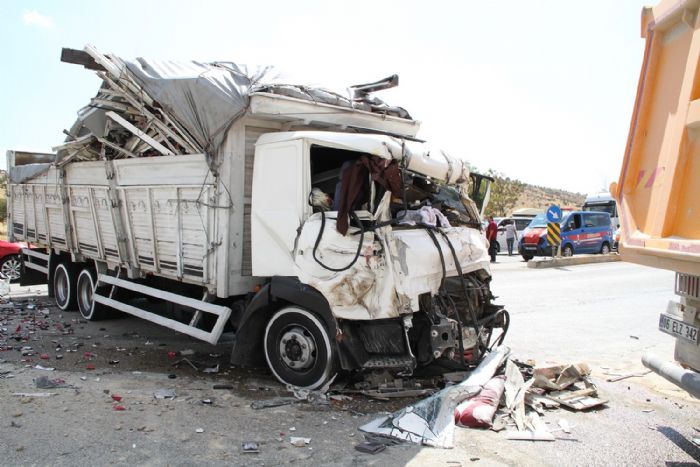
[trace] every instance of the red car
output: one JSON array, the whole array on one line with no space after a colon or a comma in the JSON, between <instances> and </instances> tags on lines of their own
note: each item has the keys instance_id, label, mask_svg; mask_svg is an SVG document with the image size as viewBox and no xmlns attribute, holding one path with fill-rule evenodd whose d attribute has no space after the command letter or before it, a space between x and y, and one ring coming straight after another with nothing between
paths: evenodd
<instances>
[{"instance_id":1,"label":"red car","mask_svg":"<svg viewBox=\"0 0 700 467\"><path fill-rule=\"evenodd\" d=\"M3 240L0 240L0 278L10 278L10 280L14 282L20 279L21 272L21 249L27 245L20 243L14 243Z\"/></svg>"}]
</instances>

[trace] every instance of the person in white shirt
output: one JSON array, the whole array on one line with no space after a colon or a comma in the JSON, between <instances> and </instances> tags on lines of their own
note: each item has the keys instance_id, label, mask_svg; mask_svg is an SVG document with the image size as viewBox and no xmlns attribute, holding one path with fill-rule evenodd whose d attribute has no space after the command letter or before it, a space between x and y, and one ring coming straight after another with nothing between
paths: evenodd
<instances>
[{"instance_id":1,"label":"person in white shirt","mask_svg":"<svg viewBox=\"0 0 700 467\"><path fill-rule=\"evenodd\" d=\"M507 244L508 252L509 256L512 256L514 243L517 239L517 233L515 224L512 219L505 227L506 240Z\"/></svg>"}]
</instances>

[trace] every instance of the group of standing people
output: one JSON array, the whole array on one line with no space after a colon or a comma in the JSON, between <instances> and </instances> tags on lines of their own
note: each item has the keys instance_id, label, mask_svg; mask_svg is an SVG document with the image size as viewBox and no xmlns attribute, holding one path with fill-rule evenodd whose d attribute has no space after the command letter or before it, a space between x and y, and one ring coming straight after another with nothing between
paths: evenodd
<instances>
[{"instance_id":1,"label":"group of standing people","mask_svg":"<svg viewBox=\"0 0 700 467\"><path fill-rule=\"evenodd\" d=\"M498 227L493 218L493 216L488 216L489 221L486 230L486 236L489 243L489 252L492 264L496 262L496 256L498 249L498 243L497 239L498 231ZM514 244L517 239L517 230L514 221L511 220L504 226L508 253L512 257Z\"/></svg>"}]
</instances>

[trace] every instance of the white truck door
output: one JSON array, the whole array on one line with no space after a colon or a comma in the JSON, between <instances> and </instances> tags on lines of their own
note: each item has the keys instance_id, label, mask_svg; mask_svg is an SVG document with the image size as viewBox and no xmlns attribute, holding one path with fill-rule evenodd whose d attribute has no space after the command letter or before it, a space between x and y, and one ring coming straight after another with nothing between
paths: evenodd
<instances>
[{"instance_id":1,"label":"white truck door","mask_svg":"<svg viewBox=\"0 0 700 467\"><path fill-rule=\"evenodd\" d=\"M308 194L304 192L308 170L305 170L304 143L302 139L256 145L254 162L251 215L251 255L253 276L268 277L276 275L295 276L293 256L294 245L298 229L306 215L307 198Z\"/></svg>"}]
</instances>

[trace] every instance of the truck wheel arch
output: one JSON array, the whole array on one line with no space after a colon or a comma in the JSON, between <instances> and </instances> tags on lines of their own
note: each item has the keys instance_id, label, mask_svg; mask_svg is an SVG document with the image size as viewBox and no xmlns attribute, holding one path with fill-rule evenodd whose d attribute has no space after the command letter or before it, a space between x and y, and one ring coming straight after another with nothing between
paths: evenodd
<instances>
[{"instance_id":1,"label":"truck wheel arch","mask_svg":"<svg viewBox=\"0 0 700 467\"><path fill-rule=\"evenodd\" d=\"M317 289L302 283L296 277L289 277L275 276L257 292L245 309L239 323L232 351L231 364L246 366L266 366L263 347L265 329L274 312L288 305L295 305L315 314L326 325L329 336L335 336L337 332L337 324L326 299Z\"/></svg>"}]
</instances>

